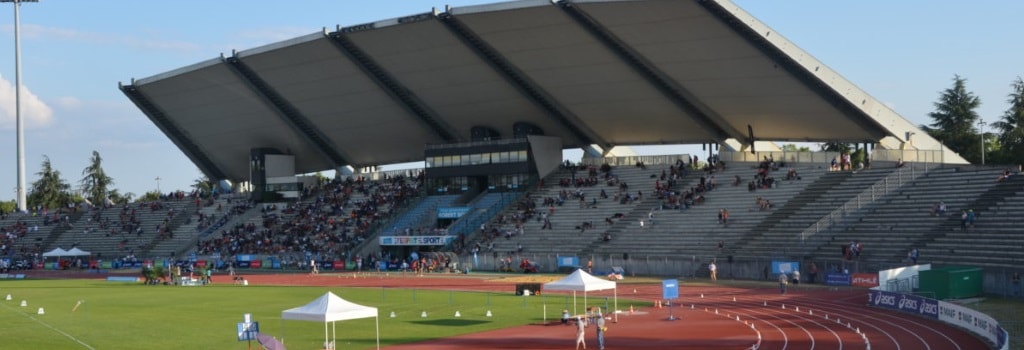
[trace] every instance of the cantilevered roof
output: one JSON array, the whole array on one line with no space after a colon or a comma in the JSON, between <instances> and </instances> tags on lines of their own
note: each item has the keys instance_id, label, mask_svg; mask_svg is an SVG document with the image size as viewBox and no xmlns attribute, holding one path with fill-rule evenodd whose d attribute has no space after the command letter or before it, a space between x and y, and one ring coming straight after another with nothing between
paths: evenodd
<instances>
[{"instance_id":1,"label":"cantilevered roof","mask_svg":"<svg viewBox=\"0 0 1024 350\"><path fill-rule=\"evenodd\" d=\"M424 145L471 140L473 127L490 128L506 138L513 135L513 125L526 122L549 136L561 137L564 148L596 146L607 151L617 145L721 143L731 139L745 145L753 140L873 142L888 148L942 149L938 142L729 1L725 0L525 0L428 12L369 23L344 26L198 63L120 86L126 95L210 177L247 181L249 150L268 147L296 157L296 171L306 173L346 166L359 167L422 160ZM900 142L905 132L917 133L912 147ZM963 160L951 153L946 161Z\"/></svg>"}]
</instances>

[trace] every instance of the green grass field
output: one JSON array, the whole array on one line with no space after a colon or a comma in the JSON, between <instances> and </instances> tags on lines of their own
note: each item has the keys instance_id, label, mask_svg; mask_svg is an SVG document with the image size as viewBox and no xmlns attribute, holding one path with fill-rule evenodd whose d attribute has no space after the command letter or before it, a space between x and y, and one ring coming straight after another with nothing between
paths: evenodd
<instances>
[{"instance_id":1,"label":"green grass field","mask_svg":"<svg viewBox=\"0 0 1024 350\"><path fill-rule=\"evenodd\" d=\"M263 332L284 340L289 349L321 349L324 337L324 323L281 320L281 311L303 305L330 291L349 301L378 308L381 346L412 342L511 327L559 318L561 309L572 309L572 298L562 295L520 297L508 292L455 292L417 289L248 286L217 284L199 287L149 286L138 284L75 279L71 280L0 280L0 349L249 349L249 342L237 341L236 324L243 321L243 314L250 313ZM1016 299L983 298L970 306L990 314L1009 327L1015 346L1020 346L1022 304ZM336 322L337 348L370 350L375 344L374 318ZM724 281L719 284L747 288L773 287L767 282ZM630 304L648 306L650 301L630 301L619 297L620 308ZM589 305L606 306L604 297L590 297ZM259 349L259 345L253 340L252 349ZM41 306L46 314L36 314ZM581 298L578 305L581 311L584 306ZM494 317L484 316L489 309ZM23 299L28 303L26 307L20 306ZM454 317L455 311L460 311L461 317ZM636 279L630 282L653 282ZM702 283L688 283L696 287ZM3 300L10 294L12 300ZM388 317L393 310L395 318ZM427 318L420 317L425 310Z\"/></svg>"},{"instance_id":2,"label":"green grass field","mask_svg":"<svg viewBox=\"0 0 1024 350\"><path fill-rule=\"evenodd\" d=\"M378 308L381 346L446 337L539 322L546 316L549 320L558 318L562 308L571 308L571 298L559 295L522 297L509 293L463 292L405 289L213 285L197 287L158 286L91 280L0 280L0 337L3 349L248 349L248 342L237 340L236 326L247 312L259 323L261 332L283 338L289 349L320 349L325 335L323 322L281 321L281 311L303 305L330 291L352 302ZM337 348L373 348L375 344L374 318L336 322ZM604 298L591 299L590 304L603 306ZM252 341L252 349L259 349L258 342ZM460 312L461 318L453 317L456 310ZM41 306L46 314L36 314ZM20 306L23 299L28 303L26 307ZM494 317L485 317L489 309ZM4 300L9 293L13 300ZM393 310L397 317L389 318ZM425 310L427 318L420 317Z\"/></svg>"}]
</instances>

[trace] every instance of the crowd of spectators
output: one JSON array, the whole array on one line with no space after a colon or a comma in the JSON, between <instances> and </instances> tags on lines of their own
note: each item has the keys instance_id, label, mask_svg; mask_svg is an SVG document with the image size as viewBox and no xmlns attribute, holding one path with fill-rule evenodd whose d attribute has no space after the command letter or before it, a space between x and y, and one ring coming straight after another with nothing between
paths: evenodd
<instances>
[{"instance_id":1,"label":"crowd of spectators","mask_svg":"<svg viewBox=\"0 0 1024 350\"><path fill-rule=\"evenodd\" d=\"M23 247L17 250L16 245L19 239L26 237L29 233L38 231L38 226L31 226L22 219L19 219L4 226L0 226L0 233L2 233L2 237L0 237L0 256L24 255L33 253L38 247L33 248Z\"/></svg>"},{"instance_id":2,"label":"crowd of spectators","mask_svg":"<svg viewBox=\"0 0 1024 350\"><path fill-rule=\"evenodd\" d=\"M266 205L260 209L261 215L258 222L251 221L220 229L218 237L199 241L196 246L198 254L218 254L225 256L245 254L292 255L299 253L322 258L345 257L351 249L367 238L371 230L397 208L419 194L424 177L420 174L415 177L409 178L402 176L389 177L382 181L371 181L363 178L327 181L308 193L304 199L296 203L277 205Z\"/></svg>"}]
</instances>

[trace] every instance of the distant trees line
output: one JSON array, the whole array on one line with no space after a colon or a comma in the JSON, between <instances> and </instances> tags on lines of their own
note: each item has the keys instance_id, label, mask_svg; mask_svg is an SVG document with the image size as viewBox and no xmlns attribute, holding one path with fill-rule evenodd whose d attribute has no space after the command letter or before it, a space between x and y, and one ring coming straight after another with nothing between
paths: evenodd
<instances>
[{"instance_id":1,"label":"distant trees line","mask_svg":"<svg viewBox=\"0 0 1024 350\"><path fill-rule=\"evenodd\" d=\"M77 189L73 189L71 184L64 178L60 171L54 169L48 156L44 155L39 172L35 173L37 179L29 185L26 199L28 212L34 212L38 208L45 208L52 211L85 202L100 206L107 204L121 205L136 201L150 201L160 199L161 193L157 190L147 192L140 197L131 192L122 193L114 187L114 179L106 173L102 165L102 158L99 152L94 150L90 159L89 165L82 170ZM202 194L210 194L214 184L204 177L196 180L192 187ZM12 213L15 209L17 203L13 200L0 202L0 209L4 213Z\"/></svg>"}]
</instances>

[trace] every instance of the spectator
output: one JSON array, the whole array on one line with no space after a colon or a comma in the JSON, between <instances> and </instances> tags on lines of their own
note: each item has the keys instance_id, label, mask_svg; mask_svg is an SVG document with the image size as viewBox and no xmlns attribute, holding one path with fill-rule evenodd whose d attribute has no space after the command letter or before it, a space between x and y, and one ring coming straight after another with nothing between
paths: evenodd
<instances>
[{"instance_id":1,"label":"spectator","mask_svg":"<svg viewBox=\"0 0 1024 350\"><path fill-rule=\"evenodd\" d=\"M794 168L790 168L787 172L786 177L785 175L785 180L798 180L801 178L800 177L797 172Z\"/></svg>"},{"instance_id":2,"label":"spectator","mask_svg":"<svg viewBox=\"0 0 1024 350\"><path fill-rule=\"evenodd\" d=\"M815 263L811 262L808 268L808 273L809 283L813 284L816 283L816 278L818 273L818 269Z\"/></svg>"},{"instance_id":3,"label":"spectator","mask_svg":"<svg viewBox=\"0 0 1024 350\"><path fill-rule=\"evenodd\" d=\"M708 273L711 278L711 282L719 280L718 279L718 266L715 266L715 261L711 259L711 263L708 266Z\"/></svg>"},{"instance_id":4,"label":"spectator","mask_svg":"<svg viewBox=\"0 0 1024 350\"><path fill-rule=\"evenodd\" d=\"M577 335L576 342L576 350L580 350L580 346L582 345L583 349L586 349L585 337L585 333L586 321L577 315L576 320L576 327L577 325L576 334Z\"/></svg>"},{"instance_id":5,"label":"spectator","mask_svg":"<svg viewBox=\"0 0 1024 350\"><path fill-rule=\"evenodd\" d=\"M967 232L967 225L968 215L966 210L962 210L961 217L960 225L961 231Z\"/></svg>"},{"instance_id":6,"label":"spectator","mask_svg":"<svg viewBox=\"0 0 1024 350\"><path fill-rule=\"evenodd\" d=\"M933 206L932 211L932 216L944 216L947 210L946 204L942 201L940 200Z\"/></svg>"},{"instance_id":7,"label":"spectator","mask_svg":"<svg viewBox=\"0 0 1024 350\"><path fill-rule=\"evenodd\" d=\"M1014 272L1012 276L1011 277L1011 283L1013 290L1013 296L1017 296L1017 297L1021 296L1022 290L1021 281L1021 277L1020 272Z\"/></svg>"},{"instance_id":8,"label":"spectator","mask_svg":"<svg viewBox=\"0 0 1024 350\"><path fill-rule=\"evenodd\" d=\"M1011 175L1009 168L1005 168L1003 172L998 178L997 176L997 182L1001 182L1009 179Z\"/></svg>"},{"instance_id":9,"label":"spectator","mask_svg":"<svg viewBox=\"0 0 1024 350\"><path fill-rule=\"evenodd\" d=\"M784 273L780 273L778 277L778 281L781 295L782 294L786 294L787 291L788 279L787 275Z\"/></svg>"},{"instance_id":10,"label":"spectator","mask_svg":"<svg viewBox=\"0 0 1024 350\"><path fill-rule=\"evenodd\" d=\"M919 256L919 252L917 248L911 248L908 252L907 254L908 260L911 264L916 265Z\"/></svg>"}]
</instances>

